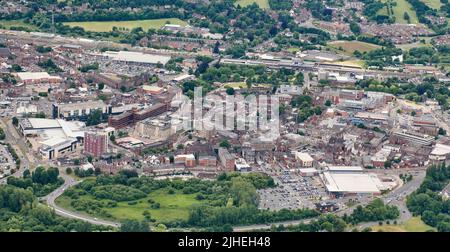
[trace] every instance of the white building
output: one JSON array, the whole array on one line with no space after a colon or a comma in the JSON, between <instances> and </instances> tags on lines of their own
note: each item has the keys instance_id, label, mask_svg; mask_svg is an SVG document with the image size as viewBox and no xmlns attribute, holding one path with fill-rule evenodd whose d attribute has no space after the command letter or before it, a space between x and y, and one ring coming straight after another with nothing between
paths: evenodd
<instances>
[{"instance_id":1,"label":"white building","mask_svg":"<svg viewBox=\"0 0 450 252\"><path fill-rule=\"evenodd\" d=\"M154 54L149 54L138 52L122 51L116 52L112 51L108 51L103 54L103 55L113 60L114 61L127 63L142 64L155 65L159 63L164 65L172 58L169 56Z\"/></svg>"},{"instance_id":2,"label":"white building","mask_svg":"<svg viewBox=\"0 0 450 252\"><path fill-rule=\"evenodd\" d=\"M355 195L361 194L366 195L380 195L380 190L385 189L382 183L376 174L372 174L364 172L363 168L358 166L329 166L323 174L321 174L321 178L328 192L336 196Z\"/></svg>"}]
</instances>

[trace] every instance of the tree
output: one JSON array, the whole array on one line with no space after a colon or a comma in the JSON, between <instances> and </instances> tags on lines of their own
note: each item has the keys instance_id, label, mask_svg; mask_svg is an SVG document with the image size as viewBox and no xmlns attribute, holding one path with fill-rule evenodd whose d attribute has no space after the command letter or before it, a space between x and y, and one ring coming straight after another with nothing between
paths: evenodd
<instances>
[{"instance_id":1,"label":"tree","mask_svg":"<svg viewBox=\"0 0 450 252\"><path fill-rule=\"evenodd\" d=\"M73 171L72 168L68 167L67 169L66 167L66 173L70 175L70 173L71 175Z\"/></svg>"},{"instance_id":2,"label":"tree","mask_svg":"<svg viewBox=\"0 0 450 252\"><path fill-rule=\"evenodd\" d=\"M5 140L6 136L3 129L1 127L0 129L0 140Z\"/></svg>"},{"instance_id":3,"label":"tree","mask_svg":"<svg viewBox=\"0 0 450 252\"><path fill-rule=\"evenodd\" d=\"M351 22L350 25L350 29L355 35L359 35L361 33L361 29L359 25L355 22Z\"/></svg>"},{"instance_id":4,"label":"tree","mask_svg":"<svg viewBox=\"0 0 450 252\"><path fill-rule=\"evenodd\" d=\"M88 116L87 118L86 125L89 126L97 125L101 123L102 121L103 114L101 110L100 109L96 109L92 111L91 111Z\"/></svg>"},{"instance_id":5,"label":"tree","mask_svg":"<svg viewBox=\"0 0 450 252\"><path fill-rule=\"evenodd\" d=\"M17 117L12 117L12 123L14 126L18 126L18 124L19 122Z\"/></svg>"},{"instance_id":6,"label":"tree","mask_svg":"<svg viewBox=\"0 0 450 252\"><path fill-rule=\"evenodd\" d=\"M404 20L406 20L409 24L410 22L410 17L408 13L406 12L405 11L403 16Z\"/></svg>"},{"instance_id":7,"label":"tree","mask_svg":"<svg viewBox=\"0 0 450 252\"><path fill-rule=\"evenodd\" d=\"M126 220L125 220L121 223L120 230L122 232L148 232L151 230L147 221L140 221L128 219Z\"/></svg>"},{"instance_id":8,"label":"tree","mask_svg":"<svg viewBox=\"0 0 450 252\"><path fill-rule=\"evenodd\" d=\"M325 106L330 107L332 104L333 103L329 100L328 99L325 103Z\"/></svg>"},{"instance_id":9,"label":"tree","mask_svg":"<svg viewBox=\"0 0 450 252\"><path fill-rule=\"evenodd\" d=\"M223 141L218 145L223 148L227 148L227 149L231 147L231 145L228 140L224 139L225 140L221 140Z\"/></svg>"},{"instance_id":10,"label":"tree","mask_svg":"<svg viewBox=\"0 0 450 252\"><path fill-rule=\"evenodd\" d=\"M392 166L392 162L389 160L388 160L384 162L384 167L386 168L390 168Z\"/></svg>"},{"instance_id":11,"label":"tree","mask_svg":"<svg viewBox=\"0 0 450 252\"><path fill-rule=\"evenodd\" d=\"M445 136L447 133L445 129L441 128L439 128L438 133L440 135L441 135Z\"/></svg>"},{"instance_id":12,"label":"tree","mask_svg":"<svg viewBox=\"0 0 450 252\"><path fill-rule=\"evenodd\" d=\"M105 89L104 88L104 85L106 84L103 83L99 83L98 85L98 89L101 90Z\"/></svg>"},{"instance_id":13,"label":"tree","mask_svg":"<svg viewBox=\"0 0 450 252\"><path fill-rule=\"evenodd\" d=\"M220 52L219 47L220 49L220 45L219 41L216 41L215 46L214 44L213 52L214 54L218 54Z\"/></svg>"},{"instance_id":14,"label":"tree","mask_svg":"<svg viewBox=\"0 0 450 252\"><path fill-rule=\"evenodd\" d=\"M235 90L231 87L229 87L226 89L226 93L229 95L234 95L235 94Z\"/></svg>"}]
</instances>

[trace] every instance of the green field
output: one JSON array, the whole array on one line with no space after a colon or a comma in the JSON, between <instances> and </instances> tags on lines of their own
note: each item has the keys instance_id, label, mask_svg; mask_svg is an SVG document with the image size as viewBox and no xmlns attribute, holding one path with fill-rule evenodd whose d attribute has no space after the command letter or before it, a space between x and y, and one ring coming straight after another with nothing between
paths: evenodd
<instances>
[{"instance_id":1,"label":"green field","mask_svg":"<svg viewBox=\"0 0 450 252\"><path fill-rule=\"evenodd\" d=\"M393 14L395 17L395 22L401 24L405 24L409 23L404 19L404 13L407 12L410 17L410 22L411 24L415 24L419 23L418 20L416 13L412 8L411 4L410 4L405 0L381 0L381 2L386 3L390 6L390 2L391 3L397 2L396 6L392 6L392 9L393 13L389 13L388 12L388 7L383 8L377 12L377 14L382 15L391 15ZM437 0L427 0L431 2Z\"/></svg>"},{"instance_id":2,"label":"green field","mask_svg":"<svg viewBox=\"0 0 450 252\"><path fill-rule=\"evenodd\" d=\"M254 3L258 4L259 7L263 9L267 9L270 8L268 0L240 0L236 1L235 5L241 5L239 6L244 7L250 5Z\"/></svg>"},{"instance_id":3,"label":"green field","mask_svg":"<svg viewBox=\"0 0 450 252\"><path fill-rule=\"evenodd\" d=\"M416 13L412 8L411 4L409 3L405 0L396 0L397 5L392 7L394 8L393 9L394 15L396 19L396 23L406 24L407 22L404 18L404 12L407 12L410 17L410 23L412 24L416 24L418 23L418 19Z\"/></svg>"},{"instance_id":4,"label":"green field","mask_svg":"<svg viewBox=\"0 0 450 252\"><path fill-rule=\"evenodd\" d=\"M128 202L118 202L117 207L107 208L102 208L111 215L114 220L134 219L139 220L143 220L144 218L143 212L146 211L150 212L151 218L159 222L172 221L179 219L187 220L190 208L196 205L202 204L202 202L196 199L196 194L184 194L177 190L175 194L168 194L166 189L160 189L150 193L148 197L138 200L137 199L137 204L129 205ZM56 204L64 208L73 211L77 211L70 205L71 199L68 197L63 195L56 199ZM151 199L160 204L160 209L152 209L148 200ZM82 196L79 198L94 199L92 200L102 201L96 199L92 196ZM101 216L97 216L95 217L105 218Z\"/></svg>"},{"instance_id":5,"label":"green field","mask_svg":"<svg viewBox=\"0 0 450 252\"><path fill-rule=\"evenodd\" d=\"M441 0L420 0L431 8L438 10L440 10L440 8L443 4L439 1Z\"/></svg>"},{"instance_id":6,"label":"green field","mask_svg":"<svg viewBox=\"0 0 450 252\"><path fill-rule=\"evenodd\" d=\"M73 27L77 26L83 28L87 31L100 32L107 32L112 31L113 27L124 28L130 30L134 28L141 27L145 32L149 29L158 29L162 27L168 23L172 24L176 24L184 26L188 23L177 18L169 18L165 19L155 19L147 20L125 21L106 21L102 22L98 21L92 22L67 22L63 24Z\"/></svg>"},{"instance_id":7,"label":"green field","mask_svg":"<svg viewBox=\"0 0 450 252\"><path fill-rule=\"evenodd\" d=\"M343 48L341 49L346 53L351 55L355 51L357 50L361 52L366 52L374 50L378 48L380 48L380 46L373 44L357 41L334 41L327 44L330 46L335 49Z\"/></svg>"},{"instance_id":8,"label":"green field","mask_svg":"<svg viewBox=\"0 0 450 252\"><path fill-rule=\"evenodd\" d=\"M385 225L379 226L379 225L371 227L373 231L392 232L423 232L431 230L435 231L435 228L432 227L425 224L420 218L421 217L412 217L412 218L405 222L405 223L397 225Z\"/></svg>"},{"instance_id":9,"label":"green field","mask_svg":"<svg viewBox=\"0 0 450 252\"><path fill-rule=\"evenodd\" d=\"M37 27L32 24L30 24L26 23L21 20L0 20L0 27L5 27L3 28L9 29L12 27L24 27L34 31L37 30Z\"/></svg>"}]
</instances>

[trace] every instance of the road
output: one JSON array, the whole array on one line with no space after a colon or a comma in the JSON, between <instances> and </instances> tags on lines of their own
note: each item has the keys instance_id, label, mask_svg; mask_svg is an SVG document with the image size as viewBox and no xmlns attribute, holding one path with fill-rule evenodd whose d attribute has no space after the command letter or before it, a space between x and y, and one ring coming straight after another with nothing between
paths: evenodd
<instances>
[{"instance_id":1,"label":"road","mask_svg":"<svg viewBox=\"0 0 450 252\"><path fill-rule=\"evenodd\" d=\"M70 211L60 207L55 204L55 200L62 194L63 194L66 189L77 184L82 181L77 181L69 175L62 173L59 174L65 181L63 185L48 195L39 199L42 201L45 201L50 208L54 209L55 213L63 217L82 220L91 224L109 226L116 227L120 227L120 223L111 221L103 220L82 214L75 212Z\"/></svg>"},{"instance_id":2,"label":"road","mask_svg":"<svg viewBox=\"0 0 450 252\"><path fill-rule=\"evenodd\" d=\"M18 156L21 161L21 164L18 170L10 176L18 177L22 176L24 170L29 168L34 165L34 159L35 158L31 157L33 161L30 162L30 157L26 144L23 140L17 133L10 120L5 118L0 119L0 127L3 128L6 136L5 141L6 142L11 144L12 148L14 148ZM5 184L7 180L7 177L0 179L0 184Z\"/></svg>"}]
</instances>

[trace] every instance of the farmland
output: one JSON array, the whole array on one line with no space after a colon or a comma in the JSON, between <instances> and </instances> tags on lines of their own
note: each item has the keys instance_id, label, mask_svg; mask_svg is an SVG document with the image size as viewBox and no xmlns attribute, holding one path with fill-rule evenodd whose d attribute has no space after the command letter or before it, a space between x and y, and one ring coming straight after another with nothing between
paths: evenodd
<instances>
[{"instance_id":1,"label":"farmland","mask_svg":"<svg viewBox=\"0 0 450 252\"><path fill-rule=\"evenodd\" d=\"M169 23L172 24L176 24L184 26L188 24L180 19L174 18L169 18L165 19L155 19L147 20L125 21L107 21L85 22L67 22L63 24L73 27L77 27L75 26L81 27L87 31L98 32L107 32L112 31L113 27L122 28L129 30L140 27L145 31L149 29L158 29Z\"/></svg>"}]
</instances>

